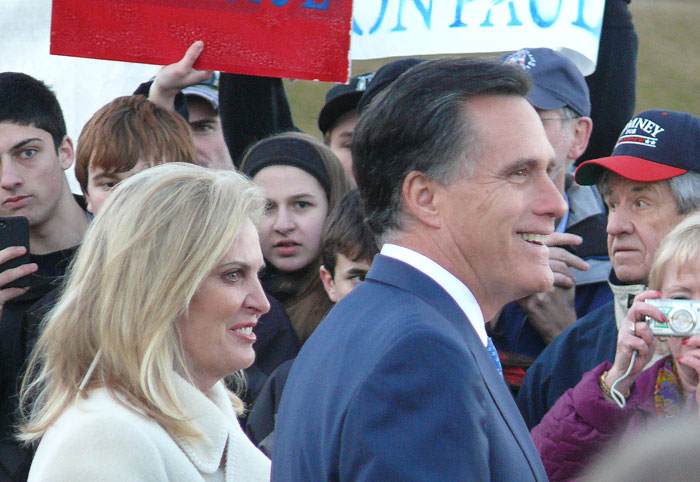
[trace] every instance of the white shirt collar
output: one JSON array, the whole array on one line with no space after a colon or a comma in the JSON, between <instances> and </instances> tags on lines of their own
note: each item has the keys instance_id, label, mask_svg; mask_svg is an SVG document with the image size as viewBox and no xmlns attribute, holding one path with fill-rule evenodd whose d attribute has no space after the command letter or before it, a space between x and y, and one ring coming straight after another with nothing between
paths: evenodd
<instances>
[{"instance_id":1,"label":"white shirt collar","mask_svg":"<svg viewBox=\"0 0 700 482\"><path fill-rule=\"evenodd\" d=\"M487 346L487 335L482 311L470 289L451 273L429 258L408 248L387 243L381 248L381 254L401 261L413 267L432 279L446 291L454 300L470 321L483 344Z\"/></svg>"}]
</instances>

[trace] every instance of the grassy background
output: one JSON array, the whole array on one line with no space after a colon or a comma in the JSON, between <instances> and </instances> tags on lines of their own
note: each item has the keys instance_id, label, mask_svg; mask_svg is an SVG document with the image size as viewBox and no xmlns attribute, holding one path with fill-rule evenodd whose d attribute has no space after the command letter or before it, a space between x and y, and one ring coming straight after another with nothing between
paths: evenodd
<instances>
[{"instance_id":1,"label":"grassy background","mask_svg":"<svg viewBox=\"0 0 700 482\"><path fill-rule=\"evenodd\" d=\"M637 68L637 93L636 112L656 108L685 111L700 116L700 0L632 0L630 5L639 41L639 50ZM334 84L306 81L287 82L286 87L296 124L303 130L320 138L316 122L317 116L323 105L326 91ZM355 61L352 65L353 75L369 72L394 59L381 59L368 61Z\"/></svg>"}]
</instances>

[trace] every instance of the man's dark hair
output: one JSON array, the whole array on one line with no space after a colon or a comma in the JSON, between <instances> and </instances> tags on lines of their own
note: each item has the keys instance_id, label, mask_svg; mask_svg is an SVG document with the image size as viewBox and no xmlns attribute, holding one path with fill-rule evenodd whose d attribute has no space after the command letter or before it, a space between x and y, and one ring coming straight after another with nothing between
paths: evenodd
<instances>
[{"instance_id":1,"label":"man's dark hair","mask_svg":"<svg viewBox=\"0 0 700 482\"><path fill-rule=\"evenodd\" d=\"M329 214L326 220L322 236L321 253L323 266L335 277L337 255L341 254L353 261L366 260L370 263L379 250L376 238L365 221L358 190L354 189L346 194L337 205Z\"/></svg>"},{"instance_id":2,"label":"man's dark hair","mask_svg":"<svg viewBox=\"0 0 700 482\"><path fill-rule=\"evenodd\" d=\"M42 82L26 74L13 72L2 72L0 76L0 122L8 122L25 126L31 125L39 129L46 131L52 136L55 148L58 149L66 135L66 128L62 111L54 93Z\"/></svg>"},{"instance_id":3,"label":"man's dark hair","mask_svg":"<svg viewBox=\"0 0 700 482\"><path fill-rule=\"evenodd\" d=\"M354 132L352 149L354 174L360 191L369 225L378 234L383 236L401 228L401 198L403 179L412 171L422 172L426 177L447 184L457 177L470 175L473 164L466 161L478 153L478 139L465 102L474 97L489 95L507 95L524 97L530 89L530 83L525 72L520 68L502 63L495 59L473 58L435 60L418 64L398 77L393 83L376 97L362 114Z\"/></svg>"}]
</instances>

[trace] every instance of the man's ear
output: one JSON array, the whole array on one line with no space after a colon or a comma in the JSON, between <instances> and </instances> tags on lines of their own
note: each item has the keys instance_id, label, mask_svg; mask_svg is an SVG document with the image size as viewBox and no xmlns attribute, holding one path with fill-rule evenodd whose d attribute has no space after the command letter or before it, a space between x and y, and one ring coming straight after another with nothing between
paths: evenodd
<instances>
[{"instance_id":1,"label":"man's ear","mask_svg":"<svg viewBox=\"0 0 700 482\"><path fill-rule=\"evenodd\" d=\"M567 158L575 160L582 156L588 145L592 131L593 125L591 118L586 116L576 118L572 121L573 125L571 126L574 139Z\"/></svg>"},{"instance_id":2,"label":"man's ear","mask_svg":"<svg viewBox=\"0 0 700 482\"><path fill-rule=\"evenodd\" d=\"M320 267L320 277L322 281L325 290L327 294L330 299L334 303L338 301L338 297L336 291L335 285L332 274L325 268L322 264Z\"/></svg>"},{"instance_id":3,"label":"man's ear","mask_svg":"<svg viewBox=\"0 0 700 482\"><path fill-rule=\"evenodd\" d=\"M438 228L441 226L439 210L436 201L436 182L427 178L423 173L416 171L411 171L404 179L402 187L402 194L404 207L409 214L424 225L434 228Z\"/></svg>"},{"instance_id":4,"label":"man's ear","mask_svg":"<svg viewBox=\"0 0 700 482\"><path fill-rule=\"evenodd\" d=\"M63 170L67 170L74 162L75 154L73 143L71 138L67 135L66 135L57 150L59 162Z\"/></svg>"}]
</instances>

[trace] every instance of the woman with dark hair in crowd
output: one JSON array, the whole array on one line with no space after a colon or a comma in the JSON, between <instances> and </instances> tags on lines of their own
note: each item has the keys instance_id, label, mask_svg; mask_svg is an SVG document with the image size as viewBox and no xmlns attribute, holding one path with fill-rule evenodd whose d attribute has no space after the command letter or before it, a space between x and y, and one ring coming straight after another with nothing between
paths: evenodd
<instances>
[{"instance_id":1,"label":"woman with dark hair in crowd","mask_svg":"<svg viewBox=\"0 0 700 482\"><path fill-rule=\"evenodd\" d=\"M321 235L326 216L352 186L340 162L328 147L309 135L295 132L288 132L264 139L253 145L242 159L241 170L263 189L267 198L267 206L261 229L261 242L263 254L267 263L263 283L264 289L282 303L302 343L308 338L332 305L324 289L319 275Z\"/></svg>"}]
</instances>

